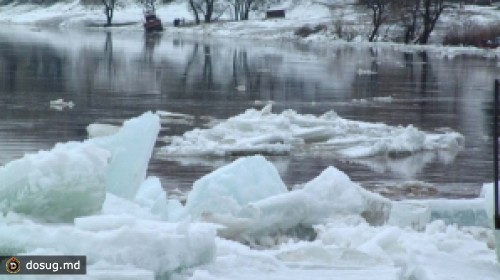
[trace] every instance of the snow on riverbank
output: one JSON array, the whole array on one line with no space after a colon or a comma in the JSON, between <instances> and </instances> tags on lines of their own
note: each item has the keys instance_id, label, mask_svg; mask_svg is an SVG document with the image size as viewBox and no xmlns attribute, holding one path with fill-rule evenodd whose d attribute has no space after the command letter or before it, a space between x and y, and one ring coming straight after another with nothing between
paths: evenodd
<instances>
[{"instance_id":1,"label":"snow on riverbank","mask_svg":"<svg viewBox=\"0 0 500 280\"><path fill-rule=\"evenodd\" d=\"M274 165L261 156L242 158L199 179L190 192L185 206L175 199L168 200L158 178L146 178L145 169L159 129L159 117L147 112L142 116L125 122L117 133L84 141L60 144L50 151L34 154L0 167L0 195L9 195L9 204L2 203L0 218L0 250L4 255L35 254L59 254L86 255L88 263L86 279L116 279L126 275L131 279L253 279L302 279L307 278L330 279L339 278L350 280L360 279L437 280L471 278L480 274L483 280L499 279L500 267L495 258L493 232L485 224L491 208L491 185L486 185L482 197L471 200L448 200L444 203L430 201L391 201L364 189L335 167L329 167L301 188L290 191L283 183ZM3 207L20 203L45 206L45 210L35 213L14 207ZM62 209L74 209L61 221L50 223L53 212ZM70 192L74 188L85 188L71 183L90 181L98 182L88 187L88 192ZM10 188L17 182L21 182L22 192L18 193ZM64 201L65 191L73 196L71 201ZM88 205L94 205L91 210L76 211ZM51 279L25 276L20 279ZM80 168L73 170L67 168L76 165ZM61 279L81 279L63 276ZM23 169L30 173L16 172Z\"/></svg>"},{"instance_id":2,"label":"snow on riverbank","mask_svg":"<svg viewBox=\"0 0 500 280\"><path fill-rule=\"evenodd\" d=\"M229 9L221 16L220 20L210 24L191 25L178 28L173 26L174 19L179 18L184 19L189 22L193 21L193 17L188 8L186 1L178 0L167 4L158 4L156 8L157 13L164 23L165 33L172 35L177 34L185 35L204 36L235 37L245 39L295 39L307 42L328 42L335 41L339 42L352 41L358 44L366 41L371 28L371 20L369 10L361 8L352 0L329 0L315 1L309 0L301 1L285 0L279 5L273 5L268 8L278 8L286 10L286 18L280 19L265 19L265 9L262 8L251 12L249 21L231 21L232 17ZM27 25L42 27L47 26L72 29L105 24L105 18L102 5L84 5L78 0L67 0L67 1L45 6L29 4L18 4L14 3L0 7L0 24ZM494 25L500 22L500 14L495 7L484 7L472 5L467 5L462 9L454 7L446 9L437 24L435 33L431 36L431 42L439 44L445 34L451 27L456 28L465 22L481 25ZM143 15L143 6L131 0L118 2L114 15L113 22L119 27L113 27L109 30L120 29L142 31ZM397 26L385 25L381 35L382 41L391 40L401 32ZM294 34L297 29L307 26L313 28L319 26L327 26L318 32L304 38L298 36ZM343 35L335 31L339 26L343 31Z\"/></svg>"},{"instance_id":3,"label":"snow on riverbank","mask_svg":"<svg viewBox=\"0 0 500 280\"><path fill-rule=\"evenodd\" d=\"M464 139L462 135L456 132L434 133L425 133L412 126L404 127L393 127L378 123L369 123L344 119L340 117L333 111L328 112L318 117L311 115L301 115L292 110L286 110L280 114L271 113L272 105L268 105L261 110L250 109L208 129L196 129L187 132L182 136L175 136L171 138L171 143L163 148L162 152L172 156L220 156L250 154L266 154L277 155L303 151L312 152L330 152L346 158L355 158L375 156L379 155L397 157L408 155L423 151L460 150L464 144Z\"/></svg>"}]
</instances>

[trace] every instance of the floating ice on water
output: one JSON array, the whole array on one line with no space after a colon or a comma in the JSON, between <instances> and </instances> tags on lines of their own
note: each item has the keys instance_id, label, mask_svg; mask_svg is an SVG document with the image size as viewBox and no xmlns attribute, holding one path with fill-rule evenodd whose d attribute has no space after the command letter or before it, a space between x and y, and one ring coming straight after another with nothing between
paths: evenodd
<instances>
[{"instance_id":1,"label":"floating ice on water","mask_svg":"<svg viewBox=\"0 0 500 280\"><path fill-rule=\"evenodd\" d=\"M139 117L125 122L122 128L115 135L102 138L96 138L82 143L74 142L56 145L51 151L43 151L9 163L0 169L0 211L5 213L11 211L27 214L47 220L71 220L75 217L90 214L100 210L104 200L106 190L127 198L133 198L145 177L146 171L159 128L158 116L147 113Z\"/></svg>"},{"instance_id":2,"label":"floating ice on water","mask_svg":"<svg viewBox=\"0 0 500 280\"><path fill-rule=\"evenodd\" d=\"M494 186L493 182L488 184L484 184L482 188L481 194L484 198L485 203L484 207L488 217L491 228L496 230L494 230L494 231L496 247L496 253L498 261L500 262L500 230L496 229L495 228L494 219L495 212L494 193ZM500 202L500 197L498 197L498 198ZM498 195L500 196L500 191Z\"/></svg>"},{"instance_id":3,"label":"floating ice on water","mask_svg":"<svg viewBox=\"0 0 500 280\"><path fill-rule=\"evenodd\" d=\"M377 72L367 69L361 69L361 68L357 70L357 75L361 76L366 75L376 75L377 73Z\"/></svg>"},{"instance_id":4,"label":"floating ice on water","mask_svg":"<svg viewBox=\"0 0 500 280\"><path fill-rule=\"evenodd\" d=\"M49 102L50 108L54 110L61 111L67 108L70 109L71 109L74 107L74 103L71 101L65 101L62 99L56 99L58 100L53 100Z\"/></svg>"},{"instance_id":5,"label":"floating ice on water","mask_svg":"<svg viewBox=\"0 0 500 280\"><path fill-rule=\"evenodd\" d=\"M484 207L484 198L477 198L475 199L458 199L454 200L450 199L409 200L393 202L393 208L389 220L389 224L400 226L409 226L416 229L421 229L433 221L440 220L449 225L457 225L462 227L466 226L489 227L489 222L487 214Z\"/></svg>"},{"instance_id":6,"label":"floating ice on water","mask_svg":"<svg viewBox=\"0 0 500 280\"><path fill-rule=\"evenodd\" d=\"M94 124L89 124L86 129L87 130L88 138L93 138L107 136L113 135L119 131L120 127L114 125L106 124L92 123Z\"/></svg>"},{"instance_id":7,"label":"floating ice on water","mask_svg":"<svg viewBox=\"0 0 500 280\"><path fill-rule=\"evenodd\" d=\"M373 100L377 102L388 103L392 103L393 99L391 96L386 96L382 97L374 97Z\"/></svg>"},{"instance_id":8,"label":"floating ice on water","mask_svg":"<svg viewBox=\"0 0 500 280\"><path fill-rule=\"evenodd\" d=\"M115 279L121 275L116 268L122 268L141 279L157 277L168 277L170 273L211 261L215 252L215 235L217 226L213 225L187 222L171 223L164 221L177 215L183 207L173 201L167 201L167 197L158 178L152 177L144 180L149 158L159 130L159 117L150 113L146 113L139 117L126 121L117 133L111 136L91 139L82 143L74 142L56 145L51 151L43 151L12 162L0 168L0 252L5 255L39 254L86 255L89 266L89 279ZM54 224L41 223L40 220L73 222Z\"/></svg>"},{"instance_id":9,"label":"floating ice on water","mask_svg":"<svg viewBox=\"0 0 500 280\"><path fill-rule=\"evenodd\" d=\"M74 223L60 224L39 223L39 219L15 213L19 209L1 208L6 214L0 214L0 251L4 255L31 254L53 254L86 255L88 259L88 279L112 279L126 275L143 279L169 278L172 273L192 273L194 279L299 279L314 277L320 279L356 279L360 278L421 280L438 279L469 279L481 274L481 279L497 279L500 272L493 253L482 236L488 236L487 229L475 228L469 231L445 224L476 225L487 221L481 210L492 194L473 200L440 201L436 200L393 202L365 190L350 180L348 176L333 167L328 168L301 189L288 192L275 167L261 156L243 158L208 175L196 182L185 207L175 200L168 200L158 178L152 177L144 180L148 162L159 128L158 116L147 113L140 117L126 122L117 134L80 143L59 144L51 151L25 157L0 168L0 183L18 183L17 176L45 187L36 190L54 190L51 183L77 180L98 182L96 190L75 195L78 200L88 195L91 201L86 206L97 208L85 213L64 213L75 204L64 192L54 196L43 207L60 211L53 216L64 214L64 221L73 216ZM274 244L267 241L271 235L302 226L315 229L316 239L311 242L289 242L259 251L227 240L216 238L216 229L223 236L238 240L251 241L257 239L263 244ZM327 133L316 125L330 122L338 117L332 114L323 118L299 116L292 125L301 124L300 139L305 142L324 138ZM43 201L0 198L1 207L10 207L11 203L30 203L36 207ZM447 142L425 136L437 148L448 146ZM218 223L222 226L188 222L186 217ZM1 185L0 194L17 194ZM258 113L262 116L274 116L268 108ZM37 217L36 212L18 212ZM277 116L290 124L289 117ZM107 183L109 192L102 197ZM428 223L434 219L442 220Z\"/></svg>"},{"instance_id":10,"label":"floating ice on water","mask_svg":"<svg viewBox=\"0 0 500 280\"><path fill-rule=\"evenodd\" d=\"M301 115L292 110L286 110L280 114L274 114L270 111L273 106L269 104L261 110L249 109L242 114L231 118L208 129L196 129L186 132L183 136L172 136L170 144L161 149L169 156L219 156L249 154L285 154L295 151L303 150L317 152L328 151L343 157L355 158L382 155L397 157L405 156L422 151L460 150L464 144L464 139L462 135L456 132L430 133L423 132L412 126L402 127L396 127L378 123L369 123L344 119L340 117L333 111L328 112L319 117L311 115Z\"/></svg>"},{"instance_id":11,"label":"floating ice on water","mask_svg":"<svg viewBox=\"0 0 500 280\"><path fill-rule=\"evenodd\" d=\"M236 90L242 92L247 90L246 86L244 85L238 85L236 88Z\"/></svg>"},{"instance_id":12,"label":"floating ice on water","mask_svg":"<svg viewBox=\"0 0 500 280\"><path fill-rule=\"evenodd\" d=\"M160 110L154 112L160 117L161 123L170 124L181 124L192 125L194 121L194 116L186 114L179 113Z\"/></svg>"},{"instance_id":13,"label":"floating ice on water","mask_svg":"<svg viewBox=\"0 0 500 280\"><path fill-rule=\"evenodd\" d=\"M29 154L20 159L11 162L0 168L0 212L5 213L9 211L27 214L49 221L71 220L75 217L94 213L100 210L104 201L106 184L106 173L110 152L89 143L70 142L65 144L57 144L51 151L41 151L35 154Z\"/></svg>"},{"instance_id":14,"label":"floating ice on water","mask_svg":"<svg viewBox=\"0 0 500 280\"><path fill-rule=\"evenodd\" d=\"M352 99L351 102L356 103L361 103L365 104L363 103L368 103L368 100L366 99Z\"/></svg>"},{"instance_id":15,"label":"floating ice on water","mask_svg":"<svg viewBox=\"0 0 500 280\"><path fill-rule=\"evenodd\" d=\"M336 137L329 140L319 146L319 149L325 150L326 149L334 150L338 153L346 157L356 158L380 155L386 155L390 157L400 157L410 155L420 151L459 150L464 146L464 139L462 135L456 132L452 132L441 134L435 134L425 133L412 126L402 127L392 127L382 124L368 124L364 123L356 127L352 127L345 133L351 133L351 137Z\"/></svg>"},{"instance_id":16,"label":"floating ice on water","mask_svg":"<svg viewBox=\"0 0 500 280\"><path fill-rule=\"evenodd\" d=\"M489 227L489 222L488 217L484 207L485 201L483 198L477 198L475 199L458 199L454 200L448 199L431 199L424 202L424 205L428 206L430 210L430 221L441 220L448 224L456 224L462 226L470 226Z\"/></svg>"},{"instance_id":17,"label":"floating ice on water","mask_svg":"<svg viewBox=\"0 0 500 280\"><path fill-rule=\"evenodd\" d=\"M269 162L262 156L253 156L239 159L230 164L219 169L203 177L195 182L191 191L188 196L186 206L186 213L195 218L199 218L204 213L218 214L218 213L234 215L238 213L242 207L251 202L255 202L264 198L280 194L287 191L286 187L273 164Z\"/></svg>"},{"instance_id":18,"label":"floating ice on water","mask_svg":"<svg viewBox=\"0 0 500 280\"><path fill-rule=\"evenodd\" d=\"M302 189L286 192L278 176L274 179L258 184L253 180L245 179L250 169L257 178L268 172L276 170L268 163L266 165L263 157L257 157L243 158L208 175L195 184L195 187L188 197L184 216L220 224L226 226L218 232L225 237L238 240L254 240L278 232L302 226L309 227L318 224L323 224L341 216L357 215L374 225L386 224L420 230L433 221L440 220L449 225L487 227L488 221L484 206L484 198L450 200L446 199L412 200L393 202L366 190L350 180L347 175L333 167L329 167L317 177L304 185ZM268 192L271 184L280 186L278 191ZM239 181L236 174L243 176ZM246 190L248 195L242 195Z\"/></svg>"},{"instance_id":19,"label":"floating ice on water","mask_svg":"<svg viewBox=\"0 0 500 280\"><path fill-rule=\"evenodd\" d=\"M117 133L110 136L91 139L90 142L111 152L111 158L109 167L107 169L107 176L106 181L107 187L107 191L119 196L129 199L133 199L139 187L146 177L146 173L148 166L160 127L159 117L151 112L147 112L140 116L126 121Z\"/></svg>"},{"instance_id":20,"label":"floating ice on water","mask_svg":"<svg viewBox=\"0 0 500 280\"><path fill-rule=\"evenodd\" d=\"M224 236L236 239L256 238L280 231L294 228L298 226L310 226L328 221L336 215L362 215L368 220L376 224L381 224L388 218L390 209L390 201L367 191L351 181L344 173L332 167L325 170L316 178L306 184L303 189L288 192L273 165L261 156L256 156L240 159L204 177L195 183L193 190L188 196L185 210L187 215L223 225L227 227L219 232Z\"/></svg>"},{"instance_id":21,"label":"floating ice on water","mask_svg":"<svg viewBox=\"0 0 500 280\"><path fill-rule=\"evenodd\" d=\"M350 158L351 161L357 164L366 166L378 173L384 173L389 171L408 178L414 178L419 173L430 163L438 160L440 163L447 164L453 161L459 152L458 150L442 150L437 152L429 151L425 151L413 154L413 155L405 157L388 157Z\"/></svg>"}]
</instances>

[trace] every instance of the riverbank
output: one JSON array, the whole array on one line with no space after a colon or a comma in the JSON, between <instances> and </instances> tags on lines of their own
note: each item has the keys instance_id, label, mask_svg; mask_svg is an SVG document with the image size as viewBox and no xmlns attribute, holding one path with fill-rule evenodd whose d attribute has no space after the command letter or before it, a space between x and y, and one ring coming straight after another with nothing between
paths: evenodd
<instances>
[{"instance_id":1,"label":"riverbank","mask_svg":"<svg viewBox=\"0 0 500 280\"><path fill-rule=\"evenodd\" d=\"M173 22L175 18L184 19L188 23L194 20L185 1L177 1L167 4L157 5L157 14L162 20L167 34L173 34L261 39L298 40L308 42L366 42L371 26L371 19L366 9L352 3L356 1L345 1L325 1L321 3L314 1L305 1L295 4L291 1L284 1L280 8L286 9L286 18L280 19L265 19L264 11L253 11L248 21L232 21L230 13L225 13L217 21L208 24L192 25L174 27ZM106 23L102 5L82 5L80 0L70 0L66 2L47 6L28 4L11 4L4 6L0 6L0 25L27 25L35 27L54 27L66 29L85 28L95 28ZM466 23L482 26L496 25L500 20L500 11L495 7L489 7L470 5L460 8L450 8L444 11L430 40L431 45L440 45L446 32ZM133 1L120 2L115 11L113 22L115 26L107 29L115 29L142 30L143 16L143 6ZM391 42L398 41L402 31L394 24L381 26L379 42ZM298 32L299 29L315 29L316 26L318 31L310 34Z\"/></svg>"}]
</instances>

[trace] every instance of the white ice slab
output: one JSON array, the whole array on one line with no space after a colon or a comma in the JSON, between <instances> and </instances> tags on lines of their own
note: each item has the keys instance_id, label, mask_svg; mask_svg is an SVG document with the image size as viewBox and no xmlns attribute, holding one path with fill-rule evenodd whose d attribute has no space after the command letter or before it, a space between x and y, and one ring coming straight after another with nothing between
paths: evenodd
<instances>
[{"instance_id":1,"label":"white ice slab","mask_svg":"<svg viewBox=\"0 0 500 280\"><path fill-rule=\"evenodd\" d=\"M141 185L136 194L134 201L138 204L144 208L148 209L151 213L157 215L164 220L168 220L168 207L167 194L163 188L160 181L159 177L148 177Z\"/></svg>"},{"instance_id":2,"label":"white ice slab","mask_svg":"<svg viewBox=\"0 0 500 280\"><path fill-rule=\"evenodd\" d=\"M192 192L188 196L185 211L185 216L225 225L224 229L218 232L223 236L235 239L257 238L283 230L287 230L300 226L310 226L328 221L337 215L361 215L374 224L382 224L388 219L391 206L390 201L378 195L366 191L357 184L352 182L347 175L333 167L329 167L316 178L305 184L303 189L288 192L274 167L261 156L254 156L240 159L227 166L217 170L196 182Z\"/></svg>"},{"instance_id":3,"label":"white ice slab","mask_svg":"<svg viewBox=\"0 0 500 280\"><path fill-rule=\"evenodd\" d=\"M494 184L492 183L487 183L489 184L484 184L482 188L481 194L484 198L484 207L486 212L488 216L490 226L492 229L495 229L494 218L495 213L494 202ZM498 261L500 262L500 230L495 230L494 230L494 234L496 243L496 253Z\"/></svg>"},{"instance_id":4,"label":"white ice slab","mask_svg":"<svg viewBox=\"0 0 500 280\"><path fill-rule=\"evenodd\" d=\"M29 154L20 159L11 162L0 168L0 212L6 213L10 211L27 214L48 221L71 221L76 217L95 213L101 209L105 197L106 179L106 170L108 166L109 152L90 143L71 142L64 144L57 144L51 151L41 151L35 154Z\"/></svg>"},{"instance_id":5,"label":"white ice slab","mask_svg":"<svg viewBox=\"0 0 500 280\"><path fill-rule=\"evenodd\" d=\"M92 139L88 141L111 152L111 158L109 167L107 170L107 191L127 199L133 199L142 182L146 177L146 173L148 166L160 127L159 117L151 112L147 112L140 116L126 121L117 133L110 136Z\"/></svg>"},{"instance_id":6,"label":"white ice slab","mask_svg":"<svg viewBox=\"0 0 500 280\"><path fill-rule=\"evenodd\" d=\"M319 152L326 151L345 157L356 158L383 155L394 157L400 157L424 151L460 150L464 144L464 138L460 133L454 132L432 133L424 132L412 126L402 127L389 126L381 123L370 123L340 118L333 110L320 116L308 115L302 115L292 110L286 110L279 114L272 114L270 104L260 110L250 109L239 115L233 117L208 129L196 129L186 132L183 136L172 136L170 144L162 148L163 153L173 156L219 156L249 154L287 154L293 151L303 150Z\"/></svg>"},{"instance_id":7,"label":"white ice slab","mask_svg":"<svg viewBox=\"0 0 500 280\"><path fill-rule=\"evenodd\" d=\"M93 138L107 136L113 135L119 131L120 127L118 126L108 124L92 123L94 124L89 124L86 129L87 130L88 138Z\"/></svg>"},{"instance_id":8,"label":"white ice slab","mask_svg":"<svg viewBox=\"0 0 500 280\"><path fill-rule=\"evenodd\" d=\"M79 218L75 219L75 226L69 225L40 224L21 217L0 217L0 253L8 255L16 255L21 253L40 252L40 248L49 248L53 252L66 255L85 255L90 266L104 261L112 266L117 265L126 266L130 269L137 269L149 271L156 275L162 275L211 261L215 252L215 229L213 225L184 223L174 224L157 221L137 219L137 217L124 215L120 218L107 215L99 215Z\"/></svg>"},{"instance_id":9,"label":"white ice slab","mask_svg":"<svg viewBox=\"0 0 500 280\"><path fill-rule=\"evenodd\" d=\"M230 164L218 169L196 181L191 192L189 193L186 205L186 214L194 218L198 218L203 214L222 214L235 215L248 203L257 201L264 198L284 193L287 189L274 165L261 156L253 156L239 159Z\"/></svg>"}]
</instances>

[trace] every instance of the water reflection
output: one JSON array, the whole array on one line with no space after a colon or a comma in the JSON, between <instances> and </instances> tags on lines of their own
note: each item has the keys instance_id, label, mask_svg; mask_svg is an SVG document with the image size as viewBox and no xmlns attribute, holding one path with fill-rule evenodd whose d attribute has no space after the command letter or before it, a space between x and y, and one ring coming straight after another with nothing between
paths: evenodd
<instances>
[{"instance_id":1,"label":"water reflection","mask_svg":"<svg viewBox=\"0 0 500 280\"><path fill-rule=\"evenodd\" d=\"M363 165L369 168L376 173L386 173L388 172L397 174L403 178L410 179L416 178L428 164L435 162L444 165L451 164L455 159L459 151L450 151L428 152L426 151L402 158L396 158L380 157L360 159L350 159L351 162L355 162L357 164Z\"/></svg>"},{"instance_id":2,"label":"water reflection","mask_svg":"<svg viewBox=\"0 0 500 280\"><path fill-rule=\"evenodd\" d=\"M492 80L499 74L495 61L469 56L441 60L435 53L399 51L382 47L339 46L333 45L323 48L280 42L235 42L231 40L201 40L183 37L173 38L159 34L145 35L141 32L90 32L79 34L45 31L39 32L2 30L0 36L0 164L21 156L26 152L50 148L55 142L84 139L86 125L95 122L117 123L148 110L165 110L193 115L193 122L188 124L165 124L160 136L179 134L207 123L207 116L221 120L240 113L250 107L260 107L268 101L274 101L274 111L293 109L304 114L320 114L333 109L345 118L396 125L413 125L430 131L448 126L466 136L466 149L457 155L425 153L402 159L379 158L348 161L328 155L293 155L285 159L270 158L281 165L280 170L286 182L291 185L309 180L330 164L340 167L356 180L366 184L379 180L401 181L415 179L440 184L464 183L478 187L491 177L489 145L484 137L488 132L488 113ZM155 157L151 165L151 173L160 176L167 187L189 187L194 179L233 159L231 158L174 161ZM59 112L49 111L48 102L59 97L76 103L74 110ZM390 102L378 102L374 97L393 97ZM353 99L365 99L366 103L352 102Z\"/></svg>"}]
</instances>

